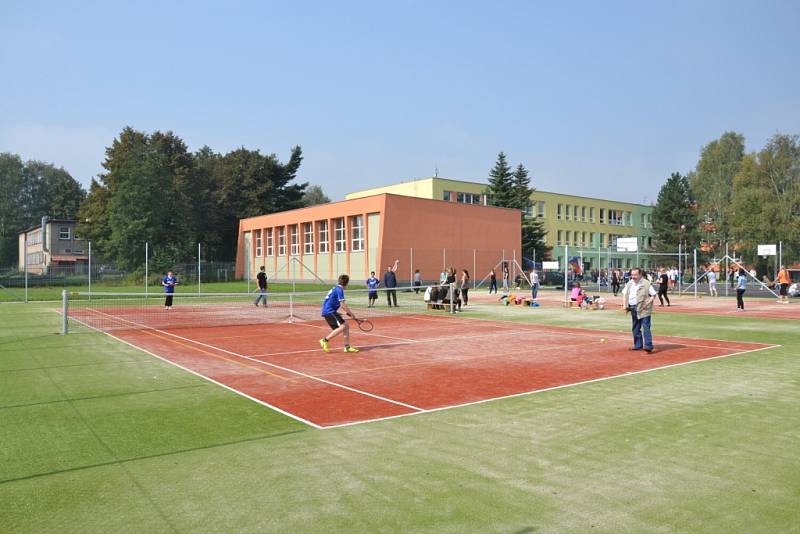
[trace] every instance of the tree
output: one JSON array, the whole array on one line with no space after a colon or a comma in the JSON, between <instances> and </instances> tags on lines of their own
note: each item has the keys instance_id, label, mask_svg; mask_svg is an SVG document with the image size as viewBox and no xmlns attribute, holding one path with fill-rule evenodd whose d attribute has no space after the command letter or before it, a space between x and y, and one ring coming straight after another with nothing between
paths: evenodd
<instances>
[{"instance_id":1,"label":"tree","mask_svg":"<svg viewBox=\"0 0 800 534\"><path fill-rule=\"evenodd\" d=\"M660 189L657 202L653 209L652 216L654 239L657 246L669 250L676 250L680 242L684 240L689 243L696 243L698 236L698 227L696 203L692 200L690 184L686 177L675 171Z\"/></svg>"},{"instance_id":2,"label":"tree","mask_svg":"<svg viewBox=\"0 0 800 534\"><path fill-rule=\"evenodd\" d=\"M730 221L731 236L747 259L756 260L756 245L783 242L784 256L792 256L800 252L800 144L797 136L776 134L759 153L745 156L739 173L735 176L733 186L733 199L727 214Z\"/></svg>"},{"instance_id":3,"label":"tree","mask_svg":"<svg viewBox=\"0 0 800 534\"><path fill-rule=\"evenodd\" d=\"M699 212L705 223L715 230L711 238L713 247L723 247L730 236L730 226L728 218L729 207L732 201L733 181L734 176L739 172L744 154L744 137L740 134L733 132L726 132L717 140L712 141L702 149L701 156L691 183L692 195L697 200Z\"/></svg>"},{"instance_id":4,"label":"tree","mask_svg":"<svg viewBox=\"0 0 800 534\"><path fill-rule=\"evenodd\" d=\"M505 152L499 152L494 168L490 172L488 180L489 184L485 191L491 205L502 207L511 207L515 206L516 200L512 171L507 162Z\"/></svg>"},{"instance_id":5,"label":"tree","mask_svg":"<svg viewBox=\"0 0 800 534\"><path fill-rule=\"evenodd\" d=\"M528 170L520 163L513 174L513 203L507 207L513 207L525 211L531 206L531 196L533 189L530 185L531 182Z\"/></svg>"},{"instance_id":6,"label":"tree","mask_svg":"<svg viewBox=\"0 0 800 534\"><path fill-rule=\"evenodd\" d=\"M23 189L24 179L24 166L20 157L9 153L0 153L0 267L5 267L15 261L18 256L18 248L17 241L19 232L23 230L25 216L22 208L20 194Z\"/></svg>"},{"instance_id":7,"label":"tree","mask_svg":"<svg viewBox=\"0 0 800 534\"><path fill-rule=\"evenodd\" d=\"M325 195L321 187L317 185L310 185L306 190L303 196L303 203L305 207L328 203L330 202L330 198Z\"/></svg>"}]
</instances>

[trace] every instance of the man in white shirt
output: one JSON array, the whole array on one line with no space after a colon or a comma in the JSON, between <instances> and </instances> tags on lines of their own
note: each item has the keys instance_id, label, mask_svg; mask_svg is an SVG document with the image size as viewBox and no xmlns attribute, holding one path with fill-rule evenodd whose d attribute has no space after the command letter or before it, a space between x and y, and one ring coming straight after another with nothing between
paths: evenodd
<instances>
[{"instance_id":1,"label":"man in white shirt","mask_svg":"<svg viewBox=\"0 0 800 534\"><path fill-rule=\"evenodd\" d=\"M657 292L648 280L643 278L641 269L637 267L631 270L631 279L623 290L623 308L632 314L632 331L634 344L629 350L637 351L642 350L648 353L653 353L653 347L651 329L651 317L653 305Z\"/></svg>"},{"instance_id":2,"label":"man in white shirt","mask_svg":"<svg viewBox=\"0 0 800 534\"><path fill-rule=\"evenodd\" d=\"M713 270L709 270L707 275L709 287L709 296L718 296L716 287L717 281L717 272Z\"/></svg>"}]
</instances>

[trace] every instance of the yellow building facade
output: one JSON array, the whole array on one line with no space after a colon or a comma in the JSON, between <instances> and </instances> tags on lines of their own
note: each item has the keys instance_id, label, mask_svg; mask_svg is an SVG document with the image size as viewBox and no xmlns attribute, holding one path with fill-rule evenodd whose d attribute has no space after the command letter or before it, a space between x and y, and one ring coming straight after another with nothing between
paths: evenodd
<instances>
[{"instance_id":1,"label":"yellow building facade","mask_svg":"<svg viewBox=\"0 0 800 534\"><path fill-rule=\"evenodd\" d=\"M540 218L547 233L546 243L551 249L552 260L563 261L565 252L571 257L580 256L586 269L604 269L610 267L629 268L637 265L648 268L659 262L646 254L652 250L652 206L537 190L532 195L526 216ZM485 192L486 184L435 177L429 177L350 193L344 198L353 199L381 193L386 193L471 204L487 204ZM617 238L637 238L639 254L617 252Z\"/></svg>"}]
</instances>

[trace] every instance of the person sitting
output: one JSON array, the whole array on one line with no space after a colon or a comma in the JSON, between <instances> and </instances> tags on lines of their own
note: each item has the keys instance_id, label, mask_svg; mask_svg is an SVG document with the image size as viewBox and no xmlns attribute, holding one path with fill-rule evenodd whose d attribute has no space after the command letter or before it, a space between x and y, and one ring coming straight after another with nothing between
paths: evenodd
<instances>
[{"instance_id":1,"label":"person sitting","mask_svg":"<svg viewBox=\"0 0 800 534\"><path fill-rule=\"evenodd\" d=\"M436 286L430 288L430 300L429 304L432 309L444 309L440 302L442 295L445 291L443 289Z\"/></svg>"},{"instance_id":2,"label":"person sitting","mask_svg":"<svg viewBox=\"0 0 800 534\"><path fill-rule=\"evenodd\" d=\"M570 300L580 305L585 295L581 287L580 282L576 281L574 284L570 294Z\"/></svg>"},{"instance_id":3,"label":"person sitting","mask_svg":"<svg viewBox=\"0 0 800 534\"><path fill-rule=\"evenodd\" d=\"M460 296L460 290L456 288L453 291L453 302L456 311L461 311L461 306L462 302ZM443 309L450 310L451 302L449 293L450 293L448 289L442 289L443 295L442 301Z\"/></svg>"},{"instance_id":4,"label":"person sitting","mask_svg":"<svg viewBox=\"0 0 800 534\"><path fill-rule=\"evenodd\" d=\"M432 290L431 286L427 286L423 296L423 301L428 305L431 301L431 294Z\"/></svg>"}]
</instances>

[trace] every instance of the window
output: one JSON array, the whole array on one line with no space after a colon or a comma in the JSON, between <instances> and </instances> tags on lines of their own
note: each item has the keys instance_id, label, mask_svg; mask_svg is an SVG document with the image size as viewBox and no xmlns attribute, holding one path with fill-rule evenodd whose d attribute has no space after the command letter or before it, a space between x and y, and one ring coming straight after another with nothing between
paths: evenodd
<instances>
[{"instance_id":1,"label":"window","mask_svg":"<svg viewBox=\"0 0 800 534\"><path fill-rule=\"evenodd\" d=\"M609 210L609 224L616 225L623 225L623 212L619 210Z\"/></svg>"},{"instance_id":2,"label":"window","mask_svg":"<svg viewBox=\"0 0 800 534\"><path fill-rule=\"evenodd\" d=\"M581 208L581 218L582 222L586 222L587 220L587 211L585 206Z\"/></svg>"},{"instance_id":3,"label":"window","mask_svg":"<svg viewBox=\"0 0 800 534\"><path fill-rule=\"evenodd\" d=\"M286 256L286 240L285 227L280 227L278 230L278 256Z\"/></svg>"},{"instance_id":4,"label":"window","mask_svg":"<svg viewBox=\"0 0 800 534\"><path fill-rule=\"evenodd\" d=\"M594 232L590 232L589 236L590 236L589 246L595 246L595 234Z\"/></svg>"},{"instance_id":5,"label":"window","mask_svg":"<svg viewBox=\"0 0 800 534\"><path fill-rule=\"evenodd\" d=\"M539 201L538 204L538 216L542 218L546 217L545 216L545 202L543 201Z\"/></svg>"},{"instance_id":6,"label":"window","mask_svg":"<svg viewBox=\"0 0 800 534\"><path fill-rule=\"evenodd\" d=\"M628 226L633 226L633 214L630 212L625 212L625 225Z\"/></svg>"},{"instance_id":7,"label":"window","mask_svg":"<svg viewBox=\"0 0 800 534\"><path fill-rule=\"evenodd\" d=\"M304 254L314 254L314 243L313 228L313 224L309 222L310 223L304 223Z\"/></svg>"},{"instance_id":8,"label":"window","mask_svg":"<svg viewBox=\"0 0 800 534\"><path fill-rule=\"evenodd\" d=\"M558 203L560 204L557 204L557 220L561 220L562 218L562 204Z\"/></svg>"},{"instance_id":9,"label":"window","mask_svg":"<svg viewBox=\"0 0 800 534\"><path fill-rule=\"evenodd\" d=\"M69 240L71 235L70 228L69 226L60 226L59 229L59 239L62 240Z\"/></svg>"},{"instance_id":10,"label":"window","mask_svg":"<svg viewBox=\"0 0 800 534\"><path fill-rule=\"evenodd\" d=\"M363 215L357 215L352 217L351 218L351 240L352 242L351 251L364 251L364 238Z\"/></svg>"},{"instance_id":11,"label":"window","mask_svg":"<svg viewBox=\"0 0 800 534\"><path fill-rule=\"evenodd\" d=\"M604 240L605 242L605 235L604 233L600 233L599 236L599 245L600 247L604 247L605 245Z\"/></svg>"},{"instance_id":12,"label":"window","mask_svg":"<svg viewBox=\"0 0 800 534\"><path fill-rule=\"evenodd\" d=\"M573 209L573 220L577 222L579 219L579 208L578 206L574 206Z\"/></svg>"},{"instance_id":13,"label":"window","mask_svg":"<svg viewBox=\"0 0 800 534\"><path fill-rule=\"evenodd\" d=\"M594 207L590 207L589 212L589 221L590 223L594 223L595 221L595 211Z\"/></svg>"},{"instance_id":14,"label":"window","mask_svg":"<svg viewBox=\"0 0 800 534\"><path fill-rule=\"evenodd\" d=\"M42 240L42 234L41 230L37 230L27 235L26 240L26 245L31 245L40 244Z\"/></svg>"},{"instance_id":15,"label":"window","mask_svg":"<svg viewBox=\"0 0 800 534\"><path fill-rule=\"evenodd\" d=\"M581 246L587 246L586 237L586 232L582 232L581 235Z\"/></svg>"},{"instance_id":16,"label":"window","mask_svg":"<svg viewBox=\"0 0 800 534\"><path fill-rule=\"evenodd\" d=\"M291 245L290 252L291 255L299 255L299 238L298 225L296 224L290 226L290 241Z\"/></svg>"},{"instance_id":17,"label":"window","mask_svg":"<svg viewBox=\"0 0 800 534\"><path fill-rule=\"evenodd\" d=\"M262 247L262 230L258 229L259 230L255 230L255 257L261 257L263 252Z\"/></svg>"},{"instance_id":18,"label":"window","mask_svg":"<svg viewBox=\"0 0 800 534\"><path fill-rule=\"evenodd\" d=\"M580 239L579 233L578 231L574 231L573 234L573 246L579 246L580 244L579 238Z\"/></svg>"},{"instance_id":19,"label":"window","mask_svg":"<svg viewBox=\"0 0 800 534\"><path fill-rule=\"evenodd\" d=\"M642 228L646 228L646 214L643 213L640 215L641 219L641 226Z\"/></svg>"},{"instance_id":20,"label":"window","mask_svg":"<svg viewBox=\"0 0 800 534\"><path fill-rule=\"evenodd\" d=\"M477 194L458 192L456 195L456 202L460 203L473 204L481 204L481 195Z\"/></svg>"},{"instance_id":21,"label":"window","mask_svg":"<svg viewBox=\"0 0 800 534\"><path fill-rule=\"evenodd\" d=\"M565 204L565 220L570 220L571 214L571 207L568 203L566 206Z\"/></svg>"},{"instance_id":22,"label":"window","mask_svg":"<svg viewBox=\"0 0 800 534\"><path fill-rule=\"evenodd\" d=\"M534 209L533 204L530 203L525 207L524 212L525 217L533 217L534 215Z\"/></svg>"},{"instance_id":23,"label":"window","mask_svg":"<svg viewBox=\"0 0 800 534\"><path fill-rule=\"evenodd\" d=\"M559 246L562 244L562 231L558 229L557 234L556 245Z\"/></svg>"},{"instance_id":24,"label":"window","mask_svg":"<svg viewBox=\"0 0 800 534\"><path fill-rule=\"evenodd\" d=\"M452 201L451 196L451 192L449 191L444 191L443 194L443 200L448 202Z\"/></svg>"},{"instance_id":25,"label":"window","mask_svg":"<svg viewBox=\"0 0 800 534\"><path fill-rule=\"evenodd\" d=\"M329 253L329 241L328 220L323 220L318 222L319 234L319 253Z\"/></svg>"},{"instance_id":26,"label":"window","mask_svg":"<svg viewBox=\"0 0 800 534\"><path fill-rule=\"evenodd\" d=\"M44 261L44 256L42 252L36 252L27 254L27 263L30 267L30 265L41 265Z\"/></svg>"},{"instance_id":27,"label":"window","mask_svg":"<svg viewBox=\"0 0 800 534\"><path fill-rule=\"evenodd\" d=\"M272 256L274 255L273 230L272 228L266 230L267 240L267 256Z\"/></svg>"},{"instance_id":28,"label":"window","mask_svg":"<svg viewBox=\"0 0 800 534\"><path fill-rule=\"evenodd\" d=\"M346 248L345 223L344 218L339 218L334 220L334 240L335 244L334 249L335 252L345 252Z\"/></svg>"},{"instance_id":29,"label":"window","mask_svg":"<svg viewBox=\"0 0 800 534\"><path fill-rule=\"evenodd\" d=\"M601 208L599 210L599 220L600 224L605 224L606 221L605 216L605 209Z\"/></svg>"}]
</instances>

